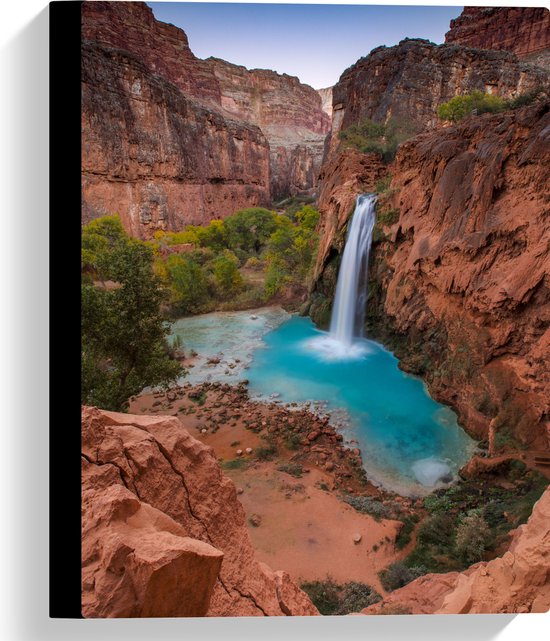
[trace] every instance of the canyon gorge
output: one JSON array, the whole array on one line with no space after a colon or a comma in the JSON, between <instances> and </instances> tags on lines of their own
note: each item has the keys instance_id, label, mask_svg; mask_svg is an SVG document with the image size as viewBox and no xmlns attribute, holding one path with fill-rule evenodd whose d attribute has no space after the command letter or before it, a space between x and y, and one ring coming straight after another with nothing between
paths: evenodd
<instances>
[{"instance_id":1,"label":"canyon gorge","mask_svg":"<svg viewBox=\"0 0 550 641\"><path fill-rule=\"evenodd\" d=\"M320 328L328 328L346 239L359 194L378 194L369 263L365 333L395 353L401 370L423 379L433 399L453 409L466 433L484 447L459 474L513 489L507 476L485 471L485 461L504 456L542 474L535 457L550 453L550 198L550 101L549 97L550 13L545 9L467 7L451 23L443 45L409 37L393 46L379 46L344 71L335 86L316 90L291 75L240 66L214 57L201 60L192 53L184 30L157 20L145 2L86 2L82 3L82 224L116 213L128 235L147 241L158 231L179 232L187 225L204 225L250 207L270 207L296 196L313 200L319 213L318 239L306 292L294 305ZM91 617L190 616L319 616L320 610L289 570L259 562L255 542L259 537L235 483L221 459L202 432L202 424L177 411L165 392L129 415L86 406L82 410L82 502L83 616ZM465 569L443 573L427 572L393 591L376 584L378 600L353 611L358 614L544 612L550 608L550 489L546 489L530 513L490 557ZM288 428L294 448L284 456L303 456L324 492L340 490L400 507L382 518L385 538L370 549L385 545L385 561L405 558L396 541L410 518L427 519L421 497L397 498L354 476L361 460L356 440L345 455L337 449L342 440L318 425L313 431ZM395 130L397 148L393 157L344 144L343 133L367 121ZM507 107L495 113L473 113L456 122L441 122L439 105L475 91L500 98ZM252 430L273 436L279 429L260 420ZM325 434L340 458L332 459L319 444Z\"/></svg>"}]
</instances>

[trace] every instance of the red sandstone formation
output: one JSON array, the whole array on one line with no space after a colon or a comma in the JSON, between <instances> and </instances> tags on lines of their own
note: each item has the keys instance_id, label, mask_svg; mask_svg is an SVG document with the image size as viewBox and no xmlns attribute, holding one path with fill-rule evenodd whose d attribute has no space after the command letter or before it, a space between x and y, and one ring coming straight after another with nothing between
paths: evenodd
<instances>
[{"instance_id":1,"label":"red sandstone formation","mask_svg":"<svg viewBox=\"0 0 550 641\"><path fill-rule=\"evenodd\" d=\"M222 107L234 116L259 126L270 144L272 178L271 183L273 200L312 189L315 184L322 160L324 141L330 129L330 117L323 111L320 95L309 86L301 83L296 77L260 69L248 70L242 66L234 65L216 58L210 58L204 62L209 63L220 85Z\"/></svg>"},{"instance_id":2,"label":"red sandstone formation","mask_svg":"<svg viewBox=\"0 0 550 641\"><path fill-rule=\"evenodd\" d=\"M89 617L182 616L247 616L316 615L317 611L308 598L283 571L275 572L255 559L246 527L244 510L238 501L234 483L224 476L210 448L191 437L176 418L126 415L84 407L82 415L82 508L83 615Z\"/></svg>"},{"instance_id":3,"label":"red sandstone formation","mask_svg":"<svg viewBox=\"0 0 550 641\"><path fill-rule=\"evenodd\" d=\"M481 90L508 98L548 82L547 74L542 70L521 63L513 53L503 52L474 50L458 45L437 45L421 39L406 39L393 47L379 47L344 72L333 89L333 113L331 143L331 152L338 145L338 132L366 118L379 122L386 122L391 118L406 132L410 135L438 125L437 106L455 96L474 90Z\"/></svg>"},{"instance_id":4,"label":"red sandstone formation","mask_svg":"<svg viewBox=\"0 0 550 641\"><path fill-rule=\"evenodd\" d=\"M177 230L190 223L199 224L228 215L240 208L268 204L274 199L314 189L323 155L324 140L331 121L322 109L320 94L294 77L263 70L249 70L217 59L200 60L192 54L184 31L156 20L147 4L136 2L84 2L82 9L83 52L82 57L83 94L82 119L83 222L108 213L118 213L127 231L136 236L149 237L158 229Z\"/></svg>"},{"instance_id":5,"label":"red sandstone formation","mask_svg":"<svg viewBox=\"0 0 550 641\"><path fill-rule=\"evenodd\" d=\"M382 601L364 610L363 614L377 614L384 610L388 613L397 608L415 614L450 614L547 612L550 608L550 489L547 489L535 505L528 522L514 531L512 543L509 549L503 556L490 561L475 564L462 573L428 574L391 593Z\"/></svg>"},{"instance_id":6,"label":"red sandstone formation","mask_svg":"<svg viewBox=\"0 0 550 641\"><path fill-rule=\"evenodd\" d=\"M319 226L320 240L313 276L314 281L319 278L331 254L335 249L339 252L343 250L343 244L335 245L335 239L339 239L339 243L343 243L344 239L342 231L354 209L357 195L364 192L374 192L378 181L387 174L387 168L377 154L365 154L353 149L348 149L331 158L323 167L320 177L319 209L321 213L321 217Z\"/></svg>"},{"instance_id":7,"label":"red sandstone formation","mask_svg":"<svg viewBox=\"0 0 550 641\"><path fill-rule=\"evenodd\" d=\"M330 118L332 118L332 109L333 91L333 87L327 87L329 88L324 88L317 90L317 91L321 97L322 103L322 109L327 113Z\"/></svg>"},{"instance_id":8,"label":"red sandstone formation","mask_svg":"<svg viewBox=\"0 0 550 641\"><path fill-rule=\"evenodd\" d=\"M241 121L231 120L187 97L172 84L150 71L142 62L124 51L108 49L89 43L82 46L82 180L83 222L102 215L118 213L127 231L135 236L148 237L157 229L180 229L187 223L208 223L211 219L227 216L242 207L267 204L269 200L269 146L259 128Z\"/></svg>"},{"instance_id":9,"label":"red sandstone formation","mask_svg":"<svg viewBox=\"0 0 550 641\"><path fill-rule=\"evenodd\" d=\"M550 12L547 8L517 7L465 7L459 17L451 21L450 28L445 37L445 43L457 44L480 49L490 49L511 51L521 58L538 60L542 54L546 54L547 59L550 52Z\"/></svg>"},{"instance_id":10,"label":"red sandstone formation","mask_svg":"<svg viewBox=\"0 0 550 641\"><path fill-rule=\"evenodd\" d=\"M143 2L119 2L89 1L82 3L82 40L95 42L108 48L115 48L129 52L137 56L150 71L161 76L178 87L186 96L211 104L219 105L221 100L220 87L210 67L206 62L195 57L190 49L186 34L180 28L156 20L150 7Z\"/></svg>"},{"instance_id":11,"label":"red sandstone formation","mask_svg":"<svg viewBox=\"0 0 550 641\"><path fill-rule=\"evenodd\" d=\"M408 341L401 360L404 367L424 376L435 397L454 406L468 432L485 439L492 419L499 447L513 446L514 442L541 448L549 448L550 382L548 363L550 356L550 219L546 187L550 178L548 134L550 127L549 104L540 104L496 115L471 116L455 126L425 133L401 145L391 173L393 177L384 208L395 210L399 221L386 230L386 240L374 246L372 276L379 284L380 298L371 300L371 307L379 316L379 330L389 327ZM319 278L315 291L323 291L326 267L343 242L332 221L338 219L339 229L350 213L354 195L360 191L354 168L335 160L334 171L321 191L320 210L325 232L320 242L320 254L316 272Z\"/></svg>"}]
</instances>

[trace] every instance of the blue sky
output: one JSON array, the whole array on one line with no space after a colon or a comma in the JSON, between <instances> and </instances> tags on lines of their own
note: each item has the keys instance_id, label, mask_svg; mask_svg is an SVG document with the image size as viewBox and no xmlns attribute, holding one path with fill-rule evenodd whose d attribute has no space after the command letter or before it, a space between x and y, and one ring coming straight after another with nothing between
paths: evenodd
<instances>
[{"instance_id":1,"label":"blue sky","mask_svg":"<svg viewBox=\"0 0 550 641\"><path fill-rule=\"evenodd\" d=\"M251 68L265 68L300 77L301 81L318 88L333 85L345 69L379 45L392 46L407 36L426 38L436 43L442 43L451 18L458 17L463 6L419 6L276 4L236 4L165 2L147 2L157 19L174 24L187 32L192 52L200 58L213 56Z\"/></svg>"}]
</instances>

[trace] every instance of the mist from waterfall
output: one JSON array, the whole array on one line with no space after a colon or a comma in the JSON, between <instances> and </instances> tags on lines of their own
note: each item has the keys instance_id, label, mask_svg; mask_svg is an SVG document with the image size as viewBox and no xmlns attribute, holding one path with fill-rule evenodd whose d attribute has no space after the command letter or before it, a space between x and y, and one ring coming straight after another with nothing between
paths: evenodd
<instances>
[{"instance_id":1,"label":"mist from waterfall","mask_svg":"<svg viewBox=\"0 0 550 641\"><path fill-rule=\"evenodd\" d=\"M345 247L340 266L330 326L330 336L346 347L351 347L353 338L363 336L365 312L368 293L367 289L368 279L368 265L375 219L376 194L362 194L357 197L355 208L348 231Z\"/></svg>"}]
</instances>

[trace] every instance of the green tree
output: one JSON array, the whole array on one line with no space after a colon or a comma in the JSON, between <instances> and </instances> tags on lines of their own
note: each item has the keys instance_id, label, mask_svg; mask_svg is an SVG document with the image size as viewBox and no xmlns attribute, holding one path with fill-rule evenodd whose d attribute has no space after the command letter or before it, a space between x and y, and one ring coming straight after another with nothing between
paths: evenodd
<instances>
[{"instance_id":1,"label":"green tree","mask_svg":"<svg viewBox=\"0 0 550 641\"><path fill-rule=\"evenodd\" d=\"M199 263L190 256L183 254L171 254L167 260L167 266L169 274L169 278L172 294L172 302L182 313L199 313L209 297L209 286L207 277L204 270Z\"/></svg>"},{"instance_id":2,"label":"green tree","mask_svg":"<svg viewBox=\"0 0 550 641\"><path fill-rule=\"evenodd\" d=\"M228 245L232 250L239 249L243 251L247 254L258 253L265 245L277 226L275 213L266 209L260 208L248 208L237 212L231 216L225 219L224 223L228 236Z\"/></svg>"},{"instance_id":3,"label":"green tree","mask_svg":"<svg viewBox=\"0 0 550 641\"><path fill-rule=\"evenodd\" d=\"M87 256L88 265L104 278L115 283L114 287L108 289L87 283L82 284L81 316L82 320L82 372L81 399L83 403L96 405L106 409L118 411L127 409L129 397L140 392L145 386L168 385L183 373L181 366L169 358L166 339L168 328L160 313L160 306L164 295L158 278L154 275L152 267L153 257L152 250L143 243L118 232L116 223L101 220L83 230L83 247L92 236L104 236L104 241L94 240L93 250Z\"/></svg>"},{"instance_id":4,"label":"green tree","mask_svg":"<svg viewBox=\"0 0 550 641\"><path fill-rule=\"evenodd\" d=\"M231 251L225 250L222 254L217 257L212 263L214 281L218 292L222 298L227 298L239 292L243 286L243 279L238 268L238 259Z\"/></svg>"}]
</instances>

